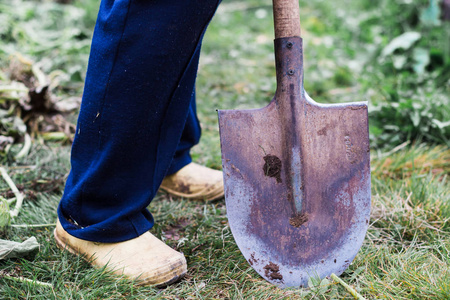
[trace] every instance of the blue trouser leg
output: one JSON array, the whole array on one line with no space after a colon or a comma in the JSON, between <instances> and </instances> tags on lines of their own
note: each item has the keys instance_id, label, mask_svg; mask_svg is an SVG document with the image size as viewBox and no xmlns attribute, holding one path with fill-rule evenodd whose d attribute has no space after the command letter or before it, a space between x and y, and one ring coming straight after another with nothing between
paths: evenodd
<instances>
[{"instance_id":1,"label":"blue trouser leg","mask_svg":"<svg viewBox=\"0 0 450 300\"><path fill-rule=\"evenodd\" d=\"M186 123L183 131L175 154L172 163L167 172L167 175L171 175L179 170L184 166L191 162L190 149L199 142L201 133L200 123L197 117L196 111L195 90L192 94L191 104L189 108Z\"/></svg>"},{"instance_id":2,"label":"blue trouser leg","mask_svg":"<svg viewBox=\"0 0 450 300\"><path fill-rule=\"evenodd\" d=\"M189 148L199 140L200 129L195 112L195 93L194 88L203 33L221 0L102 0L93 38L83 97L71 159L72 168L58 210L58 216L64 228L72 235L82 239L100 242L119 242L139 236L153 226L153 218L146 208L154 197L165 175L174 172L190 162Z\"/></svg>"}]
</instances>

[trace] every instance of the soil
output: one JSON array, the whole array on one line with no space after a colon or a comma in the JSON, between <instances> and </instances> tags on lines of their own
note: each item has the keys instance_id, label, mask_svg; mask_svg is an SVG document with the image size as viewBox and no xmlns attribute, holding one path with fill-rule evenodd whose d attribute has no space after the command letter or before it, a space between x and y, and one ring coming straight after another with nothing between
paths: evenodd
<instances>
[{"instance_id":1,"label":"soil","mask_svg":"<svg viewBox=\"0 0 450 300\"><path fill-rule=\"evenodd\" d=\"M165 238L174 241L178 241L181 237L183 232L185 231L186 227L192 223L192 221L187 219L183 217L179 218L181 219L175 220L174 224L167 227L163 230L163 235L164 233Z\"/></svg>"},{"instance_id":2,"label":"soil","mask_svg":"<svg viewBox=\"0 0 450 300\"><path fill-rule=\"evenodd\" d=\"M255 258L255 253L253 253L252 252L251 257L249 260L250 265L254 266L252 265L256 262L258 262L260 261Z\"/></svg>"},{"instance_id":3,"label":"soil","mask_svg":"<svg viewBox=\"0 0 450 300\"><path fill-rule=\"evenodd\" d=\"M283 278L283 277L279 272L279 266L271 262L269 262L269 264L264 267L266 276L272 278L270 279L282 280Z\"/></svg>"},{"instance_id":4,"label":"soil","mask_svg":"<svg viewBox=\"0 0 450 300\"><path fill-rule=\"evenodd\" d=\"M277 156L271 155L267 155L263 158L265 162L263 169L265 176L273 177L276 178L278 184L282 182L281 177L281 173L282 165L281 161Z\"/></svg>"},{"instance_id":5,"label":"soil","mask_svg":"<svg viewBox=\"0 0 450 300\"><path fill-rule=\"evenodd\" d=\"M291 225L295 227L299 227L308 221L308 217L309 217L307 213L304 213L297 215L289 219L290 226Z\"/></svg>"},{"instance_id":6,"label":"soil","mask_svg":"<svg viewBox=\"0 0 450 300\"><path fill-rule=\"evenodd\" d=\"M189 184L185 183L187 182L180 181L182 182L179 182L178 186L178 190L182 193L189 194L190 192L190 188Z\"/></svg>"},{"instance_id":7,"label":"soil","mask_svg":"<svg viewBox=\"0 0 450 300\"><path fill-rule=\"evenodd\" d=\"M35 180L28 184L21 184L17 185L18 190L24 194L28 200L37 200L37 194L42 193L57 193L61 192L64 188L64 180L61 178L57 178L55 179L47 179ZM7 198L12 198L16 196L12 191L8 190L8 191L0 193L0 196Z\"/></svg>"}]
</instances>

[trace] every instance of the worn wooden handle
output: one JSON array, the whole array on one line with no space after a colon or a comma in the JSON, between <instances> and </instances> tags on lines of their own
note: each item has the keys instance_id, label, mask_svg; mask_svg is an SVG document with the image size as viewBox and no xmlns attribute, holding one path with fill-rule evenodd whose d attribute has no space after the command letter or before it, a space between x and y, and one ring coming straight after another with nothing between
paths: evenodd
<instances>
[{"instance_id":1,"label":"worn wooden handle","mask_svg":"<svg viewBox=\"0 0 450 300\"><path fill-rule=\"evenodd\" d=\"M298 0L273 0L274 23L275 33L275 38L281 38L288 37L301 36L300 20L299 11L299 5Z\"/></svg>"}]
</instances>

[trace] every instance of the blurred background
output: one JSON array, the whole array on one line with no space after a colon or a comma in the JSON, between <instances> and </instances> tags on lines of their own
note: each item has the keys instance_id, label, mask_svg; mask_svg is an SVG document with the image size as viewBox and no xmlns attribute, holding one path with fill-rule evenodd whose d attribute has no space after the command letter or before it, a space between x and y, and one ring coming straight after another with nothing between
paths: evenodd
<instances>
[{"instance_id":1,"label":"blurred background","mask_svg":"<svg viewBox=\"0 0 450 300\"><path fill-rule=\"evenodd\" d=\"M446 0L345 0L341 1L300 1L302 32L305 43L305 88L317 102L369 101L371 143L373 148L393 147L407 141L422 141L450 146L450 1ZM27 131L32 137L39 136L45 139L70 141L73 136L76 111L82 91L92 35L99 4L99 0L0 0L0 141L0 153L5 154L5 148L14 143L22 141ZM271 0L232 1L224 0L205 37L198 83L199 110L205 127L216 127L215 108L228 108L259 107L269 102L275 90Z\"/></svg>"}]
</instances>

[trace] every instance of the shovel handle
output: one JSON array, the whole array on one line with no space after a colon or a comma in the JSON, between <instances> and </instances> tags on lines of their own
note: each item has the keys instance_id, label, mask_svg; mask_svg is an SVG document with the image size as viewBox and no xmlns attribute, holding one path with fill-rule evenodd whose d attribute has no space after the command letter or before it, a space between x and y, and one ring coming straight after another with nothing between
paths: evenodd
<instances>
[{"instance_id":1,"label":"shovel handle","mask_svg":"<svg viewBox=\"0 0 450 300\"><path fill-rule=\"evenodd\" d=\"M275 39L279 38L292 37L296 36L301 37L301 32L299 10L299 4L298 0L273 0L274 25L275 33Z\"/></svg>"}]
</instances>

